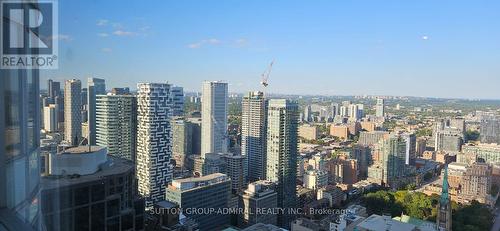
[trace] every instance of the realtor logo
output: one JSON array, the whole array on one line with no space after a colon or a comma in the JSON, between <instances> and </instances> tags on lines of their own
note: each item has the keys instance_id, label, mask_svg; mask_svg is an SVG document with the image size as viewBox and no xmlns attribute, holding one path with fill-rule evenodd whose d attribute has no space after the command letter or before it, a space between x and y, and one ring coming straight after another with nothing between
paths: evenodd
<instances>
[{"instance_id":1,"label":"realtor logo","mask_svg":"<svg viewBox=\"0 0 500 231\"><path fill-rule=\"evenodd\" d=\"M14 1L2 1L0 11L2 22L0 49L2 53L1 66L2 69L56 69L58 65L58 44L57 37L58 33L57 22L57 13L56 2L48 1L41 1L18 0Z\"/></svg>"}]
</instances>

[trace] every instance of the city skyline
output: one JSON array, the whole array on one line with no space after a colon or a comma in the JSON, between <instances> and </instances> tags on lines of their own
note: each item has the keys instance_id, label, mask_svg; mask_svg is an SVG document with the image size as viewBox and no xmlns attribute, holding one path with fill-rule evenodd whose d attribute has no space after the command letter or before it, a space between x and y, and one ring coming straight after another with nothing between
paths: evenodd
<instances>
[{"instance_id":1,"label":"city skyline","mask_svg":"<svg viewBox=\"0 0 500 231\"><path fill-rule=\"evenodd\" d=\"M260 89L260 75L271 60L275 60L268 87L268 93L342 95L389 95L452 98L500 99L500 94L495 87L500 83L498 61L500 33L500 15L496 10L499 2L487 1L480 4L463 1L444 2L422 1L416 3L376 2L368 3L335 3L320 1L315 4L307 4L257 1L240 3L222 2L157 2L146 4L131 2L125 8L113 1L87 3L82 1L60 2L61 17L69 19L60 22L60 70L41 71L41 82L49 78L60 81L77 77L83 80L89 77L105 78L111 86L127 85L133 88L137 82L168 82L185 87L186 92L200 91L199 83L205 80L226 80L229 84L229 91L242 93L247 91ZM472 88L466 83L473 80L476 86Z\"/></svg>"}]
</instances>

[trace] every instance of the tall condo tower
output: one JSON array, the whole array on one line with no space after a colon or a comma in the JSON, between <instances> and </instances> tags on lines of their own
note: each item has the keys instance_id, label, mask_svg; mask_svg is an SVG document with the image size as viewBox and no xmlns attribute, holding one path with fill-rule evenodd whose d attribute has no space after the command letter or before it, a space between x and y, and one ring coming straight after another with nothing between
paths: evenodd
<instances>
[{"instance_id":1,"label":"tall condo tower","mask_svg":"<svg viewBox=\"0 0 500 231\"><path fill-rule=\"evenodd\" d=\"M168 184L172 179L173 170L170 161L172 154L172 143L170 119L171 117L170 85L163 83L140 83L136 86L138 90L137 99L137 141L136 164L136 170L139 194L145 198L147 208L151 208L154 203L164 200L165 195L165 190Z\"/></svg>"}]
</instances>

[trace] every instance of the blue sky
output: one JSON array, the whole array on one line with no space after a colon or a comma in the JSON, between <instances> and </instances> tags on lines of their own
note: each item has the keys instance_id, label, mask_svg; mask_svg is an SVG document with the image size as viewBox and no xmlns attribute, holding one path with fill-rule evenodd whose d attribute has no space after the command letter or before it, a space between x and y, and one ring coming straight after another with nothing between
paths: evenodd
<instances>
[{"instance_id":1,"label":"blue sky","mask_svg":"<svg viewBox=\"0 0 500 231\"><path fill-rule=\"evenodd\" d=\"M103 1L75 0L59 2L59 70L42 72L42 88L47 78L59 80L74 78L100 77L106 79L108 88L128 86L134 88L137 82L168 82L199 92L202 80L227 80L230 84L230 91L237 92L259 89L260 75L274 58L275 62L269 82L268 92L283 93L341 95L396 95L500 99L500 1L437 1L433 0L403 1L376 0L314 1L257 0L247 1L211 0L147 1L109 0Z\"/></svg>"}]
</instances>

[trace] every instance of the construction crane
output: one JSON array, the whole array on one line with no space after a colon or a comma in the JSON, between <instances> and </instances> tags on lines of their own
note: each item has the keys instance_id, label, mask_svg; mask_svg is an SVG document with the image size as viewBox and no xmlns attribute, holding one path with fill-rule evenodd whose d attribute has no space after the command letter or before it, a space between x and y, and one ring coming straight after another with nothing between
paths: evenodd
<instances>
[{"instance_id":1,"label":"construction crane","mask_svg":"<svg viewBox=\"0 0 500 231\"><path fill-rule=\"evenodd\" d=\"M269 65L267 69L262 73L261 78L262 76L261 85L265 88L269 85L268 82L269 77L272 69L273 63L274 65L274 59Z\"/></svg>"}]
</instances>

